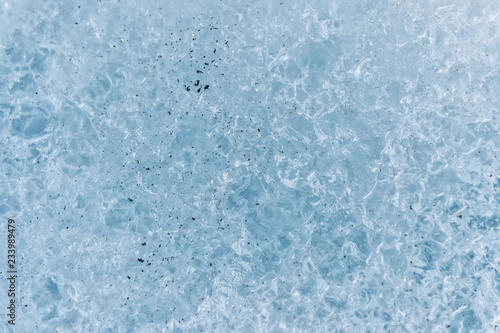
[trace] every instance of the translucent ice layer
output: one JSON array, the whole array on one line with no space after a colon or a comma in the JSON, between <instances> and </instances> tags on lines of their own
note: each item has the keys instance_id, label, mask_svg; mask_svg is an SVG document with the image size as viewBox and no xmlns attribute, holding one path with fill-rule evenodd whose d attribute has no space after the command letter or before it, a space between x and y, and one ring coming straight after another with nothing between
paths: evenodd
<instances>
[{"instance_id":1,"label":"translucent ice layer","mask_svg":"<svg viewBox=\"0 0 500 333\"><path fill-rule=\"evenodd\" d=\"M0 207L2 229L12 217L19 224L18 332L495 332L500 330L500 1L267 1L8 1L0 3Z\"/></svg>"}]
</instances>

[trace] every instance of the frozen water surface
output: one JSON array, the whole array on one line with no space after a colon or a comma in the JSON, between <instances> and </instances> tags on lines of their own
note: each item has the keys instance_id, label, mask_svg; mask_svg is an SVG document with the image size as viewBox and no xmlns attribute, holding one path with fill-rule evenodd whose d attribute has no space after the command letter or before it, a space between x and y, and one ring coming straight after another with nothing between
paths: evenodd
<instances>
[{"instance_id":1,"label":"frozen water surface","mask_svg":"<svg viewBox=\"0 0 500 333\"><path fill-rule=\"evenodd\" d=\"M5 1L0 2L0 133L1 137L0 210L5 230L8 217L18 220L18 318L15 330L2 319L3 332L499 332L500 321L500 1L193 1Z\"/></svg>"}]
</instances>

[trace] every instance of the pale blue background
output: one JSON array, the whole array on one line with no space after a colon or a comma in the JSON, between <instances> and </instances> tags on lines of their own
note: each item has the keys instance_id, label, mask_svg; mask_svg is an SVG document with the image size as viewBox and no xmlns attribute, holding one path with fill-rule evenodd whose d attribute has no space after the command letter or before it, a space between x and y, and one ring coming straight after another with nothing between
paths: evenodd
<instances>
[{"instance_id":1,"label":"pale blue background","mask_svg":"<svg viewBox=\"0 0 500 333\"><path fill-rule=\"evenodd\" d=\"M0 212L3 231L9 217L18 220L19 265L18 332L500 332L500 139L499 135L500 53L500 2L496 1L166 1L5 1L0 2ZM9 332L4 316L0 331ZM2 308L8 299L2 294Z\"/></svg>"}]
</instances>

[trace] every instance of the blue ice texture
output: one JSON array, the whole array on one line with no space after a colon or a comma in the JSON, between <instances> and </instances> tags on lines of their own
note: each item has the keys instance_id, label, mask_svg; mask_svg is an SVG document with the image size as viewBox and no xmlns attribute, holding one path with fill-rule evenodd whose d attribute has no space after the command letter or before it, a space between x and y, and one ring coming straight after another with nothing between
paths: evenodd
<instances>
[{"instance_id":1,"label":"blue ice texture","mask_svg":"<svg viewBox=\"0 0 500 333\"><path fill-rule=\"evenodd\" d=\"M0 211L4 245L8 218L16 219L18 248L17 326L8 325L3 310L0 332L346 332L500 332L500 1L432 0L421 1L369 0L65 1L4 0L0 2ZM1 265L1 309L7 307L5 253Z\"/></svg>"}]
</instances>

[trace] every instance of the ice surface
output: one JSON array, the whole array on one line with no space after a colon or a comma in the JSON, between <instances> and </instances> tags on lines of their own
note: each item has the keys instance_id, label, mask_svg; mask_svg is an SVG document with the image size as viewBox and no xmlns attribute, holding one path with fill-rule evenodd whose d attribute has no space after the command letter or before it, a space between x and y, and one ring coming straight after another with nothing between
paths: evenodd
<instances>
[{"instance_id":1,"label":"ice surface","mask_svg":"<svg viewBox=\"0 0 500 333\"><path fill-rule=\"evenodd\" d=\"M1 138L0 207L3 231L9 217L19 223L19 298L17 331L2 321L2 331L41 332L500 332L500 1L231 1L4 1L0 3L0 104Z\"/></svg>"}]
</instances>

